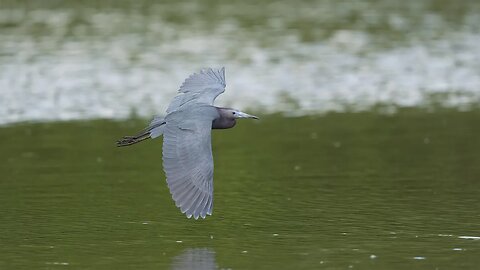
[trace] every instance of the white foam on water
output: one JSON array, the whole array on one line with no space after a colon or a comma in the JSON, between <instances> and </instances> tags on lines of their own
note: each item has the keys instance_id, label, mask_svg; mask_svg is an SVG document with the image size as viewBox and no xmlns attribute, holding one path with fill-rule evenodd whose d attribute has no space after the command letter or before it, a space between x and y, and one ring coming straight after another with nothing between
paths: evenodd
<instances>
[{"instance_id":1,"label":"white foam on water","mask_svg":"<svg viewBox=\"0 0 480 270\"><path fill-rule=\"evenodd\" d=\"M459 236L458 238L462 239L473 240L480 240L480 237L476 236Z\"/></svg>"}]
</instances>

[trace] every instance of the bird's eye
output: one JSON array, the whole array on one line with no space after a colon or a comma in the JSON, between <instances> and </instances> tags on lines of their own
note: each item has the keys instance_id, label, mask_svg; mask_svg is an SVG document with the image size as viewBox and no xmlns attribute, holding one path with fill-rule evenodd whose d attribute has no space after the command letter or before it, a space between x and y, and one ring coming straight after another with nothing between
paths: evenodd
<instances>
[{"instance_id":1,"label":"bird's eye","mask_svg":"<svg viewBox=\"0 0 480 270\"><path fill-rule=\"evenodd\" d=\"M235 115L237 113L235 112L231 112Z\"/></svg>"}]
</instances>

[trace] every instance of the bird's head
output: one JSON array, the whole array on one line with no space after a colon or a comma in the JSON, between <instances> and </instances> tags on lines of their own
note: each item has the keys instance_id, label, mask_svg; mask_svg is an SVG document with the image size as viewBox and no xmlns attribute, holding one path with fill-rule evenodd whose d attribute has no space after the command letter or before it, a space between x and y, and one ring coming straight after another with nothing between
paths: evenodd
<instances>
[{"instance_id":1,"label":"bird's head","mask_svg":"<svg viewBox=\"0 0 480 270\"><path fill-rule=\"evenodd\" d=\"M253 115L248 114L244 112L234 109L228 109L228 116L234 119L241 118L247 118L258 119L258 117Z\"/></svg>"},{"instance_id":2,"label":"bird's head","mask_svg":"<svg viewBox=\"0 0 480 270\"><path fill-rule=\"evenodd\" d=\"M235 109L217 107L218 113L219 113L219 117L212 122L212 128L215 129L223 129L232 128L236 123L236 119L243 118L247 118L258 119L258 117L243 112Z\"/></svg>"}]
</instances>

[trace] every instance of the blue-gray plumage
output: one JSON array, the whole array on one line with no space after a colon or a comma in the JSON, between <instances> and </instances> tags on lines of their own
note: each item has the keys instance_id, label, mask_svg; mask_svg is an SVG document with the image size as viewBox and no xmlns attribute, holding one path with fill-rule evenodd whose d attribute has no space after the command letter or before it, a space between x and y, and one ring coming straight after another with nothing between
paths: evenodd
<instances>
[{"instance_id":1,"label":"blue-gray plumage","mask_svg":"<svg viewBox=\"0 0 480 270\"><path fill-rule=\"evenodd\" d=\"M163 135L163 166L167 179L167 183L175 203L188 218L194 217L196 219L212 214L213 204L213 160L211 146L211 129L226 129L235 126L237 118L259 118L234 109L213 106L215 98L226 90L224 67L219 70L208 68L187 78L180 88L179 93L172 101L168 107L166 117L155 117L147 128L135 136L126 136L117 142L117 146L128 146L145 140L149 138L156 138Z\"/></svg>"}]
</instances>

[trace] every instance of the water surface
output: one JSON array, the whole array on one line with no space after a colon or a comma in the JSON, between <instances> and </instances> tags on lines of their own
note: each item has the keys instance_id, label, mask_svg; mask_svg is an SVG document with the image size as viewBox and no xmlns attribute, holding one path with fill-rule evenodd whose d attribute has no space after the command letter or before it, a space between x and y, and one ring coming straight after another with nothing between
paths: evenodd
<instances>
[{"instance_id":1,"label":"water surface","mask_svg":"<svg viewBox=\"0 0 480 270\"><path fill-rule=\"evenodd\" d=\"M299 269L475 269L479 266L480 180L480 115L479 111L465 112L443 111L434 114L415 110L406 110L394 115L383 115L376 113L347 113L295 118L265 116L259 121L244 121L232 130L214 131L213 144L215 163L215 196L213 215L204 220L187 219L174 205L166 186L161 164L161 141L150 141L127 148L115 148L114 141L120 136L132 133L143 127L146 120L115 122L105 120L55 123L21 124L0 128L1 161L0 166L0 269L130 269L134 268L149 269Z\"/></svg>"}]
</instances>

